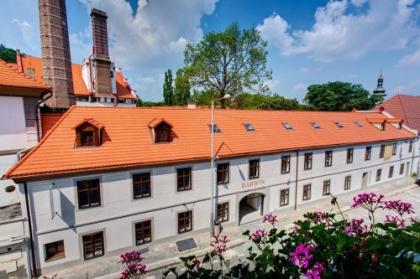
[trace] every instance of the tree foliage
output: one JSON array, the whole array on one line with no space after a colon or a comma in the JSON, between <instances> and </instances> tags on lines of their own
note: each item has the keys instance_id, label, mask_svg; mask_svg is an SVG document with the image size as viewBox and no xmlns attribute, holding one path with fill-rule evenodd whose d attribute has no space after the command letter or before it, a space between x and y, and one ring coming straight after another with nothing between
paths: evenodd
<instances>
[{"instance_id":1,"label":"tree foliage","mask_svg":"<svg viewBox=\"0 0 420 279\"><path fill-rule=\"evenodd\" d=\"M0 59L6 61L4 62L12 63L16 63L16 50L9 48L6 47L2 44L0 44Z\"/></svg>"},{"instance_id":2,"label":"tree foliage","mask_svg":"<svg viewBox=\"0 0 420 279\"><path fill-rule=\"evenodd\" d=\"M172 106L174 104L174 100L173 93L174 95L173 82L172 72L169 68L165 73L163 88L163 92L164 102L166 105Z\"/></svg>"},{"instance_id":3,"label":"tree foliage","mask_svg":"<svg viewBox=\"0 0 420 279\"><path fill-rule=\"evenodd\" d=\"M374 97L365 89L359 84L353 84L345 82L336 81L334 82L330 82L323 84L314 84L309 86L307 90L308 90L304 99L306 103L314 109L325 111L350 111L353 109L365 110L370 109L375 105Z\"/></svg>"},{"instance_id":4,"label":"tree foliage","mask_svg":"<svg viewBox=\"0 0 420 279\"><path fill-rule=\"evenodd\" d=\"M186 105L188 102L190 98L190 84L188 75L187 75L183 69L178 69L176 73L175 81L174 98L174 105Z\"/></svg>"},{"instance_id":5,"label":"tree foliage","mask_svg":"<svg viewBox=\"0 0 420 279\"><path fill-rule=\"evenodd\" d=\"M221 104L224 108L224 102L223 97L228 94L232 96L246 90L264 90L264 81L271 78L271 71L267 69L266 65L267 59L266 43L261 37L258 31L254 28L242 31L237 23L233 23L225 30L221 32L212 32L205 34L203 40L196 44L188 43L184 53L185 69L193 86L207 90L211 90L217 93L217 97L221 98Z\"/></svg>"}]
</instances>

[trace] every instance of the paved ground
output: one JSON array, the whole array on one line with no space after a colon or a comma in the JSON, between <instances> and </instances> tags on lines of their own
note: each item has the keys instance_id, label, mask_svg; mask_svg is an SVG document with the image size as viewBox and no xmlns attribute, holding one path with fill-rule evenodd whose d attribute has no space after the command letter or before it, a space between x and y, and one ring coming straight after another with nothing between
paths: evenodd
<instances>
[{"instance_id":1,"label":"paved ground","mask_svg":"<svg viewBox=\"0 0 420 279\"><path fill-rule=\"evenodd\" d=\"M203 254L210 250L209 244L210 238L208 232L201 232L193 235L198 247L187 252L181 253L177 252L175 240L157 243L151 246L149 250L145 255L145 262L150 270L150 278L160 278L162 270L165 270L169 266L176 264L177 260L180 256L185 256L190 254L194 254L198 255ZM354 191L339 196L338 199L341 207L349 217L360 217L364 212L350 208L353 196L360 192L370 191L384 194L386 196L401 199L413 203L418 216L420 216L420 188L415 185L411 179L407 178L387 183L383 183L367 189L363 191ZM109 256L85 263L81 266L64 269L57 273L58 278L81 279L91 278L104 279L118 278L120 266L118 262L118 255L113 256ZM247 247L246 240L240 233L248 229L253 230L257 228L263 228L267 225L261 223L261 221L256 221L239 227L235 226L228 227L223 231L231 239L230 244L232 247L227 253L227 257L235 262L242 255ZM331 211L336 208L331 205L329 197L326 199L302 206L296 210L284 210L277 212L279 219L278 227L287 227L294 221L302 217L305 212L312 211Z\"/></svg>"}]
</instances>

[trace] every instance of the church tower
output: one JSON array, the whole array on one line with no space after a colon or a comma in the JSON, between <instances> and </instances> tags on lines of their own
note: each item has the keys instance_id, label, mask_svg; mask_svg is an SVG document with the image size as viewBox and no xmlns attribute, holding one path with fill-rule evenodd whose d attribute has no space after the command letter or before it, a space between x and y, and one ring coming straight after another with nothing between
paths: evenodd
<instances>
[{"instance_id":1,"label":"church tower","mask_svg":"<svg viewBox=\"0 0 420 279\"><path fill-rule=\"evenodd\" d=\"M380 103L384 100L386 95L385 90L383 87L383 77L382 73L381 73L377 81L377 85L376 89L373 90L373 95L376 101L376 103Z\"/></svg>"}]
</instances>

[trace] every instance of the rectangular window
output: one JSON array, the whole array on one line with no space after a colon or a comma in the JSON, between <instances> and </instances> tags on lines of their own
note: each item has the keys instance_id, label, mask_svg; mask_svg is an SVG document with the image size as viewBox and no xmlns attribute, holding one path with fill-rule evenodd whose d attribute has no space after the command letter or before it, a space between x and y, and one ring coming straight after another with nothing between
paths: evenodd
<instances>
[{"instance_id":1,"label":"rectangular window","mask_svg":"<svg viewBox=\"0 0 420 279\"><path fill-rule=\"evenodd\" d=\"M289 204L289 189L284 189L280 191L280 206L285 206Z\"/></svg>"},{"instance_id":2,"label":"rectangular window","mask_svg":"<svg viewBox=\"0 0 420 279\"><path fill-rule=\"evenodd\" d=\"M400 169L399 174L402 175L404 174L404 164L403 162L400 166Z\"/></svg>"},{"instance_id":3,"label":"rectangular window","mask_svg":"<svg viewBox=\"0 0 420 279\"><path fill-rule=\"evenodd\" d=\"M349 190L351 187L351 176L345 176L344 186L344 190Z\"/></svg>"},{"instance_id":4,"label":"rectangular window","mask_svg":"<svg viewBox=\"0 0 420 279\"><path fill-rule=\"evenodd\" d=\"M311 199L311 184L307 184L303 186L303 200L307 200Z\"/></svg>"},{"instance_id":5,"label":"rectangular window","mask_svg":"<svg viewBox=\"0 0 420 279\"><path fill-rule=\"evenodd\" d=\"M132 175L133 187L133 198L136 199L148 197L151 197L151 184L150 173L143 173L139 174L134 174Z\"/></svg>"},{"instance_id":6,"label":"rectangular window","mask_svg":"<svg viewBox=\"0 0 420 279\"><path fill-rule=\"evenodd\" d=\"M323 195L328 195L330 194L330 190L331 180L324 180L323 183Z\"/></svg>"},{"instance_id":7,"label":"rectangular window","mask_svg":"<svg viewBox=\"0 0 420 279\"><path fill-rule=\"evenodd\" d=\"M221 224L219 223L225 222L229 220L229 204L230 203L226 202L217 205L217 216L216 223Z\"/></svg>"},{"instance_id":8,"label":"rectangular window","mask_svg":"<svg viewBox=\"0 0 420 279\"><path fill-rule=\"evenodd\" d=\"M64 258L65 257L64 242L65 241L62 240L54 242L46 244L45 245L45 261L52 261Z\"/></svg>"},{"instance_id":9,"label":"rectangular window","mask_svg":"<svg viewBox=\"0 0 420 279\"><path fill-rule=\"evenodd\" d=\"M388 177L391 178L393 177L394 167L395 166L390 166L389 169Z\"/></svg>"},{"instance_id":10,"label":"rectangular window","mask_svg":"<svg viewBox=\"0 0 420 279\"><path fill-rule=\"evenodd\" d=\"M382 169L378 169L376 173L376 181L380 181L381 179Z\"/></svg>"},{"instance_id":11,"label":"rectangular window","mask_svg":"<svg viewBox=\"0 0 420 279\"><path fill-rule=\"evenodd\" d=\"M80 209L95 207L99 206L101 205L100 190L100 183L99 179L91 179L89 180L83 180L77 181L78 204Z\"/></svg>"},{"instance_id":12,"label":"rectangular window","mask_svg":"<svg viewBox=\"0 0 420 279\"><path fill-rule=\"evenodd\" d=\"M397 151L397 143L393 143L392 148L392 155L396 155Z\"/></svg>"},{"instance_id":13,"label":"rectangular window","mask_svg":"<svg viewBox=\"0 0 420 279\"><path fill-rule=\"evenodd\" d=\"M93 146L95 145L94 136L94 131L88 130L90 131L80 131L80 146Z\"/></svg>"},{"instance_id":14,"label":"rectangular window","mask_svg":"<svg viewBox=\"0 0 420 279\"><path fill-rule=\"evenodd\" d=\"M289 155L285 156L282 156L281 159L281 173L283 174L290 173L290 160L291 156Z\"/></svg>"},{"instance_id":15,"label":"rectangular window","mask_svg":"<svg viewBox=\"0 0 420 279\"><path fill-rule=\"evenodd\" d=\"M229 163L220 163L222 164L217 164L217 183L218 185L223 184L225 184L229 182Z\"/></svg>"},{"instance_id":16,"label":"rectangular window","mask_svg":"<svg viewBox=\"0 0 420 279\"><path fill-rule=\"evenodd\" d=\"M191 177L191 168L180 168L182 169L177 169L177 191L182 191L191 190L192 186Z\"/></svg>"},{"instance_id":17,"label":"rectangular window","mask_svg":"<svg viewBox=\"0 0 420 279\"><path fill-rule=\"evenodd\" d=\"M346 160L347 164L349 164L353 162L353 155L354 149L352 148L348 148L347 151L347 156Z\"/></svg>"},{"instance_id":18,"label":"rectangular window","mask_svg":"<svg viewBox=\"0 0 420 279\"><path fill-rule=\"evenodd\" d=\"M413 142L414 141L410 140L409 145L409 151L407 152L411 153L413 149Z\"/></svg>"},{"instance_id":19,"label":"rectangular window","mask_svg":"<svg viewBox=\"0 0 420 279\"><path fill-rule=\"evenodd\" d=\"M380 147L380 151L379 158L384 158L385 150L385 146L383 143Z\"/></svg>"},{"instance_id":20,"label":"rectangular window","mask_svg":"<svg viewBox=\"0 0 420 279\"><path fill-rule=\"evenodd\" d=\"M188 211L184 212L178 213L178 233L183 233L188 232L192 230L192 211Z\"/></svg>"},{"instance_id":21,"label":"rectangular window","mask_svg":"<svg viewBox=\"0 0 420 279\"><path fill-rule=\"evenodd\" d=\"M325 151L325 167L333 166L332 165L332 161L333 151L329 150L331 151Z\"/></svg>"},{"instance_id":22,"label":"rectangular window","mask_svg":"<svg viewBox=\"0 0 420 279\"><path fill-rule=\"evenodd\" d=\"M371 154L372 148L371 146L367 146L365 152L365 161L367 161L371 159Z\"/></svg>"},{"instance_id":23,"label":"rectangular window","mask_svg":"<svg viewBox=\"0 0 420 279\"><path fill-rule=\"evenodd\" d=\"M259 177L259 167L260 161L259 159L249 160L249 179L254 179Z\"/></svg>"},{"instance_id":24,"label":"rectangular window","mask_svg":"<svg viewBox=\"0 0 420 279\"><path fill-rule=\"evenodd\" d=\"M90 235L85 235L82 237L83 247L84 259L87 260L99 257L104 255L104 243L103 232L97 232L99 233L88 234Z\"/></svg>"},{"instance_id":25,"label":"rectangular window","mask_svg":"<svg viewBox=\"0 0 420 279\"><path fill-rule=\"evenodd\" d=\"M305 153L304 156L304 170L308 170L312 169L312 153Z\"/></svg>"},{"instance_id":26,"label":"rectangular window","mask_svg":"<svg viewBox=\"0 0 420 279\"><path fill-rule=\"evenodd\" d=\"M151 220L145 220L147 221L142 221L135 224L135 237L136 245L140 245L151 242L152 240L152 224Z\"/></svg>"}]
</instances>

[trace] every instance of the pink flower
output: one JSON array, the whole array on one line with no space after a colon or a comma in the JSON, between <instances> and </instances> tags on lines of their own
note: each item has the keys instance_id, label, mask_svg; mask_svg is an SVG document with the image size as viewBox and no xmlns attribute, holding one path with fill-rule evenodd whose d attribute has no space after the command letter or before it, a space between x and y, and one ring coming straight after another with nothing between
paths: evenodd
<instances>
[{"instance_id":1,"label":"pink flower","mask_svg":"<svg viewBox=\"0 0 420 279\"><path fill-rule=\"evenodd\" d=\"M362 207L369 210L373 210L375 209L381 204L384 197L382 194L378 195L372 192L370 193L363 193L359 194L353 198L353 203L352 208L361 207Z\"/></svg>"},{"instance_id":2,"label":"pink flower","mask_svg":"<svg viewBox=\"0 0 420 279\"><path fill-rule=\"evenodd\" d=\"M361 237L365 236L369 233L371 226L371 225L364 224L364 220L362 219L352 219L350 223L347 223L344 229L344 232L349 236L361 236Z\"/></svg>"},{"instance_id":3,"label":"pink flower","mask_svg":"<svg viewBox=\"0 0 420 279\"><path fill-rule=\"evenodd\" d=\"M321 277L322 272L324 271L324 267L323 267L322 263L318 262L316 262L312 268L308 270L305 274L305 278L310 279L320 279Z\"/></svg>"},{"instance_id":4,"label":"pink flower","mask_svg":"<svg viewBox=\"0 0 420 279\"><path fill-rule=\"evenodd\" d=\"M267 235L266 231L263 229L258 229L252 233L251 237L253 241L255 241L259 240Z\"/></svg>"},{"instance_id":5,"label":"pink flower","mask_svg":"<svg viewBox=\"0 0 420 279\"><path fill-rule=\"evenodd\" d=\"M140 252L138 251L132 251L130 252L125 253L121 255L120 254L121 263L126 264L134 262L137 262L143 260L143 257L142 257Z\"/></svg>"},{"instance_id":6,"label":"pink flower","mask_svg":"<svg viewBox=\"0 0 420 279\"><path fill-rule=\"evenodd\" d=\"M403 202L399 200L395 200L393 201L385 201L385 206L384 208L395 211L396 212L401 216L405 214L410 214L415 213L413 209L413 208L412 204Z\"/></svg>"},{"instance_id":7,"label":"pink flower","mask_svg":"<svg viewBox=\"0 0 420 279\"><path fill-rule=\"evenodd\" d=\"M297 245L294 252L291 253L291 262L295 265L300 267L306 269L309 267L310 262L313 257L312 253L311 253L314 248L315 247L306 243L302 243L298 245Z\"/></svg>"},{"instance_id":8,"label":"pink flower","mask_svg":"<svg viewBox=\"0 0 420 279\"><path fill-rule=\"evenodd\" d=\"M396 226L401 229L406 227L404 218L403 220L400 216L394 216L386 215L384 223L391 223L396 225Z\"/></svg>"},{"instance_id":9,"label":"pink flower","mask_svg":"<svg viewBox=\"0 0 420 279\"><path fill-rule=\"evenodd\" d=\"M134 278L147 273L147 270L146 265L145 265L141 263L137 263L135 264L131 264L127 265L125 269L121 272L120 277L120 279L129 279Z\"/></svg>"},{"instance_id":10,"label":"pink flower","mask_svg":"<svg viewBox=\"0 0 420 279\"><path fill-rule=\"evenodd\" d=\"M315 212L314 214L316 219L316 223L319 224L324 224L327 229L331 228L333 224L331 220L330 220L325 212Z\"/></svg>"},{"instance_id":11,"label":"pink flower","mask_svg":"<svg viewBox=\"0 0 420 279\"><path fill-rule=\"evenodd\" d=\"M273 225L278 222L278 218L277 216L272 214L272 213L265 215L263 221L263 222L267 222Z\"/></svg>"},{"instance_id":12,"label":"pink flower","mask_svg":"<svg viewBox=\"0 0 420 279\"><path fill-rule=\"evenodd\" d=\"M215 236L213 241L210 243L213 248L212 252L216 254L220 254L226 251L227 249L227 242L229 241L226 235L219 234Z\"/></svg>"}]
</instances>

